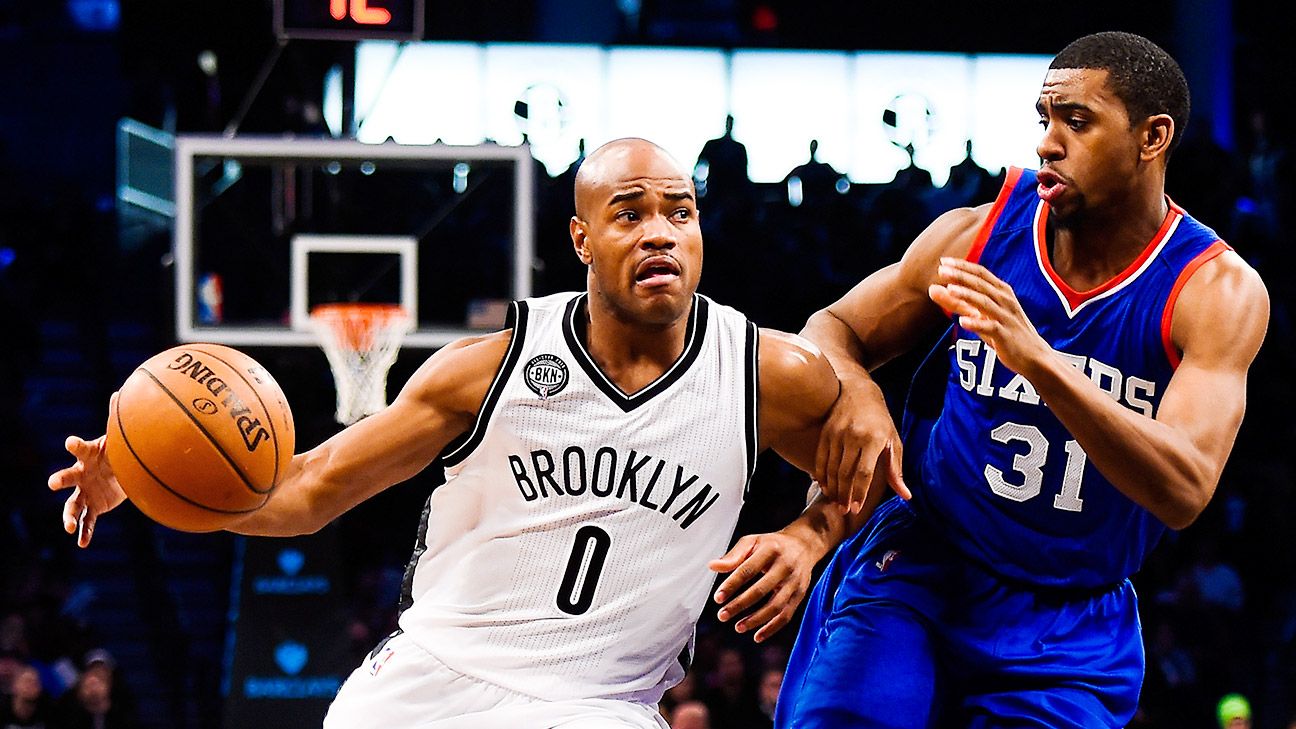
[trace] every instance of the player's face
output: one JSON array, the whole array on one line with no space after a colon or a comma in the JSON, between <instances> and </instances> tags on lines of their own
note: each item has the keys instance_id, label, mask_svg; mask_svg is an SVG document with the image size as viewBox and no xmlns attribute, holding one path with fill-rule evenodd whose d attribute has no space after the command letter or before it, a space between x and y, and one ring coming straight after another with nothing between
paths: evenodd
<instances>
[{"instance_id":1,"label":"player's face","mask_svg":"<svg viewBox=\"0 0 1296 729\"><path fill-rule=\"evenodd\" d=\"M688 315L701 272L702 242L693 183L670 158L652 147L631 148L611 166L611 171L593 189L594 202L586 220L573 221L578 253L590 266L590 294L599 295L630 320L665 325Z\"/></svg>"},{"instance_id":2,"label":"player's face","mask_svg":"<svg viewBox=\"0 0 1296 729\"><path fill-rule=\"evenodd\" d=\"M1037 105L1043 132L1037 151L1041 164L1038 194L1049 204L1058 220L1065 221L1088 210L1103 209L1129 191L1139 163L1139 129L1132 129L1125 105L1108 86L1108 71L1088 69L1052 69L1047 74Z\"/></svg>"}]
</instances>

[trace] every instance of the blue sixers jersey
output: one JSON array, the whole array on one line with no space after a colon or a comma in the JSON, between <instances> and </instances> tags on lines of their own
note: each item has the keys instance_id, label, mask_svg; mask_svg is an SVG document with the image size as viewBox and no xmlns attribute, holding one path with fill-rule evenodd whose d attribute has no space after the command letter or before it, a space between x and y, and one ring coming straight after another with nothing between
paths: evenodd
<instances>
[{"instance_id":1,"label":"blue sixers jersey","mask_svg":"<svg viewBox=\"0 0 1296 729\"><path fill-rule=\"evenodd\" d=\"M1087 456L1026 379L1007 369L978 337L954 325L948 345L948 370L940 414L919 431L927 442L910 443L922 486L915 490L914 507L970 557L1004 578L1038 586L1088 588L1114 585L1136 571L1165 528L1156 517L1124 496L1092 466ZM1201 264L1228 249L1212 232L1172 203L1164 223L1137 259L1117 277L1090 292L1075 292L1055 273L1049 261L1045 232L1049 208L1037 195L1035 173L1012 169L969 255L1013 287L1025 311L1045 340L1114 400L1134 411L1153 418L1179 358L1170 338L1171 312L1181 286Z\"/></svg>"}]
</instances>

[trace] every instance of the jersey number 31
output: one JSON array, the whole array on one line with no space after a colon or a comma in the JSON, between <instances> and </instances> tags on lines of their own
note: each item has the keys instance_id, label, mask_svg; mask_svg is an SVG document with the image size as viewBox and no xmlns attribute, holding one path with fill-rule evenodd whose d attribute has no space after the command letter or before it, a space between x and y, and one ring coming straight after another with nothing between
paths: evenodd
<instances>
[{"instance_id":1,"label":"jersey number 31","mask_svg":"<svg viewBox=\"0 0 1296 729\"><path fill-rule=\"evenodd\" d=\"M1022 476L1020 484L1010 483L1005 477L1004 472L991 465L985 465L984 473L991 489L996 495L1018 502L1023 502L1035 497L1041 492L1044 475L1043 467L1046 462L1050 444L1046 437L1037 427L1013 423L1004 423L991 431L990 435L995 441L1006 445L1016 441L1026 442L1027 451L1014 455L1013 469ZM1087 456L1076 440L1067 440L1064 445L1067 457L1060 493L1054 497L1053 507L1061 510L1077 512L1082 511L1083 501L1080 497L1081 483Z\"/></svg>"}]
</instances>

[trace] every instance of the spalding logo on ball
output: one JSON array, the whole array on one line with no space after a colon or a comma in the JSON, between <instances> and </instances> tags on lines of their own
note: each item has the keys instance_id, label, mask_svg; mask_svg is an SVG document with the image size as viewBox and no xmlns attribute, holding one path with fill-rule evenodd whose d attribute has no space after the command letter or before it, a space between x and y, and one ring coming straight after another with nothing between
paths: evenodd
<instances>
[{"instance_id":1,"label":"spalding logo on ball","mask_svg":"<svg viewBox=\"0 0 1296 729\"><path fill-rule=\"evenodd\" d=\"M295 435L292 414L282 390L271 375L251 357L231 348L212 343L178 346L154 356L139 366L123 384L110 412L106 446L108 459L127 497L149 518L175 529L198 532L219 530L263 507L294 453Z\"/></svg>"}]
</instances>

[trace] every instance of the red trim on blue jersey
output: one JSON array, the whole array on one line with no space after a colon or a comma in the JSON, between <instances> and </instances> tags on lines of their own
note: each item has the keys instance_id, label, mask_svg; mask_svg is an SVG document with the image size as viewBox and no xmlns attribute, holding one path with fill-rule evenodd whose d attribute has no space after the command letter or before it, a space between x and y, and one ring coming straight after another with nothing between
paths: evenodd
<instances>
[{"instance_id":1,"label":"red trim on blue jersey","mask_svg":"<svg viewBox=\"0 0 1296 729\"><path fill-rule=\"evenodd\" d=\"M1005 180L994 202L987 218L980 227L966 258L970 262L977 263L984 249L993 230L1021 176L1023 169L1016 167L1007 167ZM941 310L947 318L953 319L953 313L942 306Z\"/></svg>"},{"instance_id":2,"label":"red trim on blue jersey","mask_svg":"<svg viewBox=\"0 0 1296 729\"><path fill-rule=\"evenodd\" d=\"M1066 283L1056 272L1048 255L1046 232L1049 209L1048 203L1041 202L1043 209L1037 217L1035 236L1039 252L1039 257L1046 274L1053 282L1058 290L1066 299L1071 309L1075 310L1086 301L1104 293L1118 286L1138 272L1157 249L1175 223L1183 214L1179 208L1167 199L1168 210L1158 230L1136 259L1116 276L1095 288L1082 292L1078 292Z\"/></svg>"},{"instance_id":3,"label":"red trim on blue jersey","mask_svg":"<svg viewBox=\"0 0 1296 729\"><path fill-rule=\"evenodd\" d=\"M1182 356L1172 339L1172 326L1174 306L1183 287L1195 272L1203 265L1223 253L1233 249L1221 240L1217 240L1191 260L1181 271L1170 292L1163 310L1161 321L1161 332L1163 345L1168 359L1173 369L1177 368L1181 362Z\"/></svg>"},{"instance_id":4,"label":"red trim on blue jersey","mask_svg":"<svg viewBox=\"0 0 1296 729\"><path fill-rule=\"evenodd\" d=\"M974 263L978 262L981 255L996 223L1008 201L1022 173L1022 168L1008 167L1005 180L994 202L988 217L979 230L972 246L967 255L966 260Z\"/></svg>"}]
</instances>

